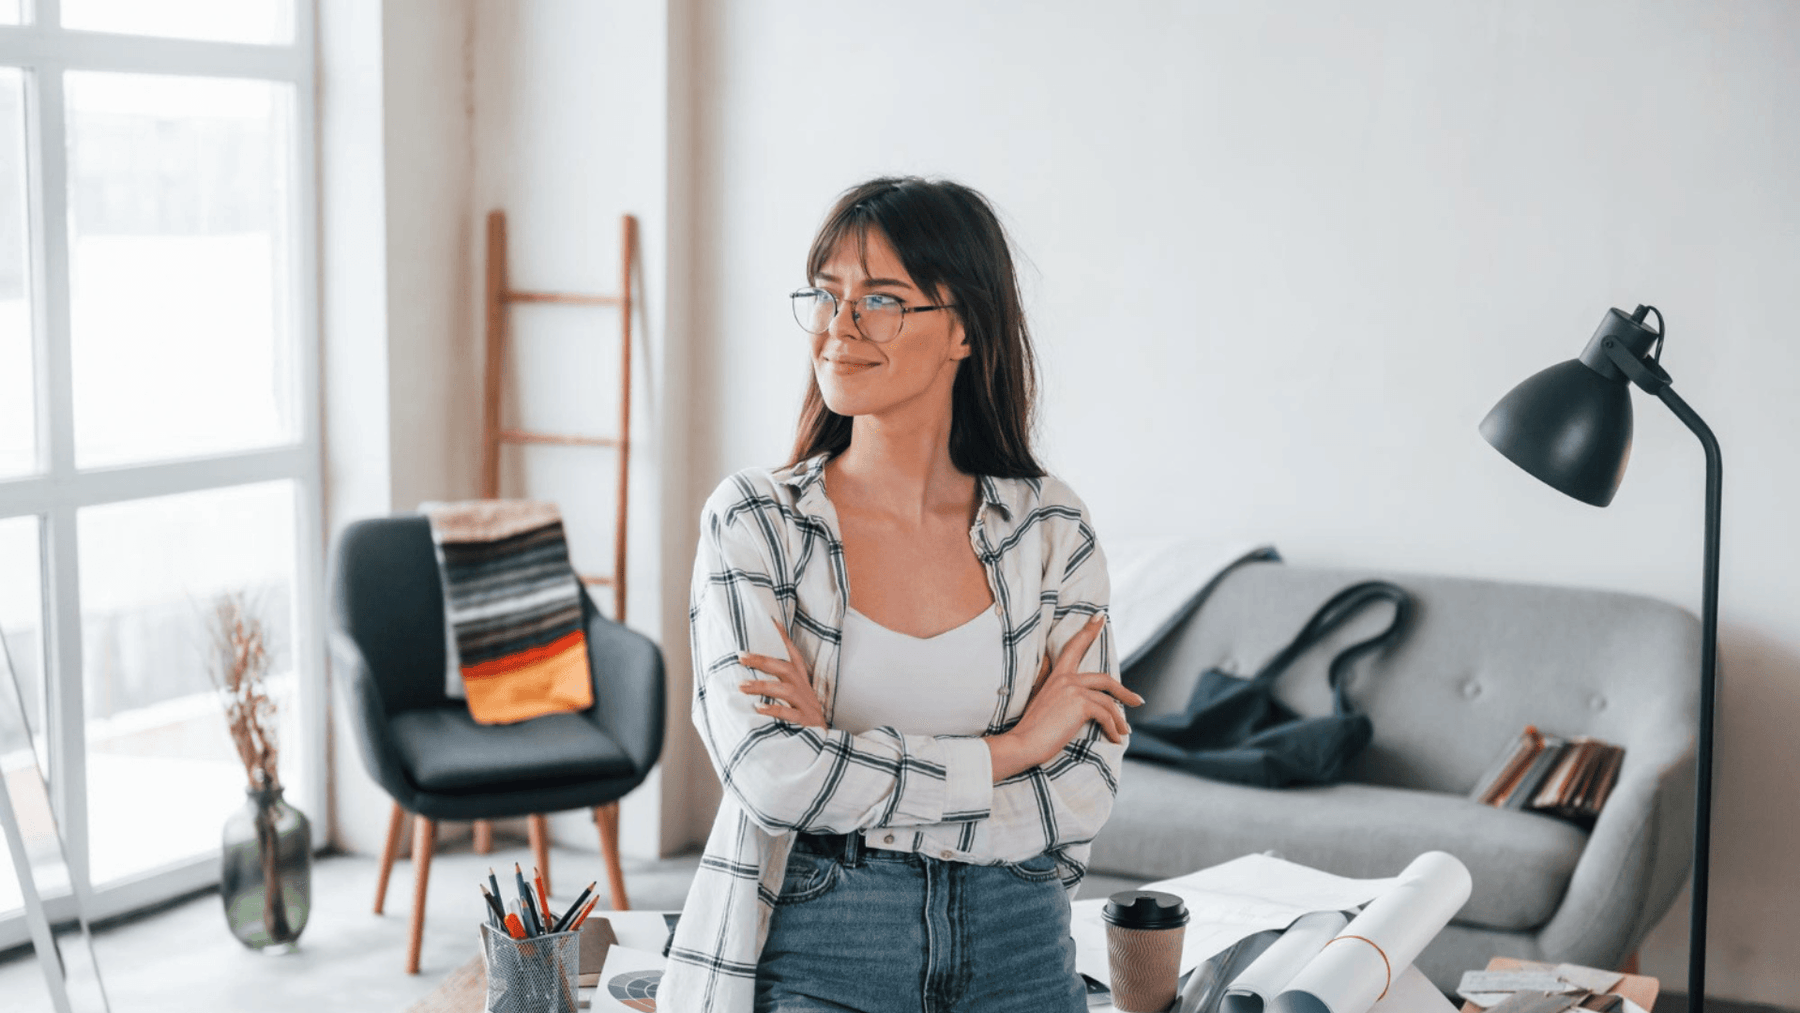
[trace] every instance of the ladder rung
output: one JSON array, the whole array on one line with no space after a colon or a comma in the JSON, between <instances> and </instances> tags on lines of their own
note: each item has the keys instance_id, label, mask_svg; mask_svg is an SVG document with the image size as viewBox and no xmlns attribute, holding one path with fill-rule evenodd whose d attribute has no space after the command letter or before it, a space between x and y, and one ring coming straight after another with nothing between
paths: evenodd
<instances>
[{"instance_id":1,"label":"ladder rung","mask_svg":"<svg viewBox=\"0 0 1800 1013\"><path fill-rule=\"evenodd\" d=\"M611 577L591 575L584 575L579 576L584 584L591 586L612 586L614 582Z\"/></svg>"},{"instance_id":2,"label":"ladder rung","mask_svg":"<svg viewBox=\"0 0 1800 1013\"><path fill-rule=\"evenodd\" d=\"M504 301L522 303L548 303L578 305L617 305L621 302L619 296L510 290L504 293Z\"/></svg>"},{"instance_id":3,"label":"ladder rung","mask_svg":"<svg viewBox=\"0 0 1800 1013\"><path fill-rule=\"evenodd\" d=\"M617 447L621 442L616 438L530 432L519 430L502 430L499 435L500 441L510 443L552 444L557 445L600 447Z\"/></svg>"}]
</instances>

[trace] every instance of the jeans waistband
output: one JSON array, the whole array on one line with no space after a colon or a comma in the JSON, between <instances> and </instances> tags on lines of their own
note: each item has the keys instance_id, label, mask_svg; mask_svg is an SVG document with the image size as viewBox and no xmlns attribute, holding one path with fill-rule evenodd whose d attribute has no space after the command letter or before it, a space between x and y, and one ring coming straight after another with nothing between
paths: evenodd
<instances>
[{"instance_id":1,"label":"jeans waistband","mask_svg":"<svg viewBox=\"0 0 1800 1013\"><path fill-rule=\"evenodd\" d=\"M847 867L857 867L870 858L886 860L912 860L916 857L912 852L871 848L866 845L861 832L844 834L799 832L794 835L794 847L805 852L836 858Z\"/></svg>"}]
</instances>

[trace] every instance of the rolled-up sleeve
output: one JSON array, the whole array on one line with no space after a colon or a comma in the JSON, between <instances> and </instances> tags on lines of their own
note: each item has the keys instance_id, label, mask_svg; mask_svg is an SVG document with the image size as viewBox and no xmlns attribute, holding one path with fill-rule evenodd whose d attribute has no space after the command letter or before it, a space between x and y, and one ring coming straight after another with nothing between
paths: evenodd
<instances>
[{"instance_id":1,"label":"rolled-up sleeve","mask_svg":"<svg viewBox=\"0 0 1800 1013\"><path fill-rule=\"evenodd\" d=\"M1089 843L1110 817L1126 742L1113 743L1091 719L1057 755L994 786L990 816L977 828L973 852L1016 862L1045 851L1060 852L1078 877ZM1047 479L1046 508L1055 514L1044 521L1051 546L1046 554L1045 587L1055 587L1055 601L1045 651L1052 663L1093 614L1106 612L1110 599L1110 583L1105 559L1084 502L1058 480ZM1110 617L1081 660L1078 670L1119 677L1119 662Z\"/></svg>"},{"instance_id":2,"label":"rolled-up sleeve","mask_svg":"<svg viewBox=\"0 0 1800 1013\"><path fill-rule=\"evenodd\" d=\"M720 485L704 508L690 596L690 639L695 670L694 721L724 787L752 821L770 833L797 831L842 833L877 826L909 826L988 819L994 793L990 752L981 737L903 735L885 727L862 733L803 726L757 712L761 698L738 690L742 681L773 677L741 665L739 651L785 659L787 653L774 624L780 620L798 645L809 641L791 626L795 597L792 574L783 572L791 557L780 509L771 495L740 474Z\"/></svg>"}]
</instances>

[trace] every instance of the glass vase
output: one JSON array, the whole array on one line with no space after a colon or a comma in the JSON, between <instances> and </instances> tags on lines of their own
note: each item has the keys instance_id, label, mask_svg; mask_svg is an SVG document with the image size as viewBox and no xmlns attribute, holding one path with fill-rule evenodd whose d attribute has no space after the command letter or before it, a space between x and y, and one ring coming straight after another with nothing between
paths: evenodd
<instances>
[{"instance_id":1,"label":"glass vase","mask_svg":"<svg viewBox=\"0 0 1800 1013\"><path fill-rule=\"evenodd\" d=\"M246 946L256 950L290 950L305 927L310 909L311 844L309 822L304 814L283 801L281 787L246 790L246 803L228 818L223 829L220 887L226 918L233 935Z\"/></svg>"}]
</instances>

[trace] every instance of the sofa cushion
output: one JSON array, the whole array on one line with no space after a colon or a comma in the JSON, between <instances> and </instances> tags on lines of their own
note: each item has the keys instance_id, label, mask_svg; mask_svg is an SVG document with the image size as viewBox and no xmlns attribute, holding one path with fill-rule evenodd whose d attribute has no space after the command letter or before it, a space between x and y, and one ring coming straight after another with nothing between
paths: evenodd
<instances>
[{"instance_id":1,"label":"sofa cushion","mask_svg":"<svg viewBox=\"0 0 1800 1013\"><path fill-rule=\"evenodd\" d=\"M504 790L628 776L634 771L629 756L590 720L576 713L551 714L508 725L478 725L466 707L461 705L404 712L390 721L395 742L411 778L422 790L448 793Z\"/></svg>"},{"instance_id":2,"label":"sofa cushion","mask_svg":"<svg viewBox=\"0 0 1800 1013\"><path fill-rule=\"evenodd\" d=\"M1422 851L1441 850L1458 857L1472 873L1473 895L1455 919L1459 923L1513 931L1536 929L1555 914L1588 835L1570 822L1540 814L1496 809L1453 794L1359 784L1269 790L1212 781L1152 763L1126 759L1111 817L1092 844L1091 870L1155 880L1181 875L1250 853L1272 850L1284 859L1344 876L1367 878L1393 876Z\"/></svg>"}]
</instances>

